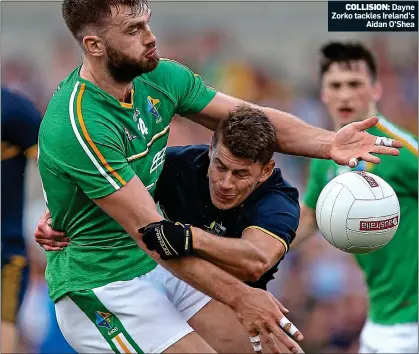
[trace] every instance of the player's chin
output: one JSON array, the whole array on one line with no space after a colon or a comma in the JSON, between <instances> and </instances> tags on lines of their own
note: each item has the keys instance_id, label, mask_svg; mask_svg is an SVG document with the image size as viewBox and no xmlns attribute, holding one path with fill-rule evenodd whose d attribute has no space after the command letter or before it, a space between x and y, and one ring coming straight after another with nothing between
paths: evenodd
<instances>
[{"instance_id":1,"label":"player's chin","mask_svg":"<svg viewBox=\"0 0 419 354\"><path fill-rule=\"evenodd\" d=\"M145 66L151 71L157 68L158 64L159 64L160 58L158 54L156 53L152 56L145 57L144 62Z\"/></svg>"},{"instance_id":2,"label":"player's chin","mask_svg":"<svg viewBox=\"0 0 419 354\"><path fill-rule=\"evenodd\" d=\"M215 196L215 197L212 198L212 202L215 207L220 210L226 210L231 209L235 207L237 203L236 202L236 198L235 198L231 200L221 200Z\"/></svg>"},{"instance_id":3,"label":"player's chin","mask_svg":"<svg viewBox=\"0 0 419 354\"><path fill-rule=\"evenodd\" d=\"M341 126L344 126L350 123L354 122L358 120L357 118L358 116L356 112L354 111L348 112L344 112L338 111L335 116L337 117L337 119Z\"/></svg>"}]
</instances>

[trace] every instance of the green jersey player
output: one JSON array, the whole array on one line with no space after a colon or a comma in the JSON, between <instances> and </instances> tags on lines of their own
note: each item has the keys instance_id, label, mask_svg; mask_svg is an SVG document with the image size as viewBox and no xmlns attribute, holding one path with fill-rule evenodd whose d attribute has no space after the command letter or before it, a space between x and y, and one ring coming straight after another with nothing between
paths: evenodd
<instances>
[{"instance_id":1,"label":"green jersey player","mask_svg":"<svg viewBox=\"0 0 419 354\"><path fill-rule=\"evenodd\" d=\"M64 0L62 7L63 16L70 31L83 48L84 60L59 86L49 104L39 134L39 167L53 228L63 231L70 239L70 245L64 250L48 254L46 276L51 296L55 303L58 322L66 339L79 352L175 352L252 351L248 336L260 344L260 340L274 333L293 353L300 349L282 330L279 324L286 329L293 328L284 318L282 305L267 292L251 288L207 260L192 256L165 261L147 249L138 230L152 223L161 224L154 237L161 239L169 232L187 240L191 233L190 226L163 220L152 198L155 186L164 163L166 142L172 117L176 112L212 129L243 101L216 92L203 84L201 78L182 65L169 60L159 60L155 45L156 39L149 26L151 12L145 0ZM267 108L262 108L274 125L279 147L282 152L322 158L331 158L338 163L347 165L353 157L379 163L372 152L397 155L402 144L394 139L390 147L376 146L376 137L361 132L377 123L376 117L348 126L336 133L314 128L286 113Z\"/></svg>"},{"instance_id":2,"label":"green jersey player","mask_svg":"<svg viewBox=\"0 0 419 354\"><path fill-rule=\"evenodd\" d=\"M379 250L369 254L356 254L355 259L364 273L369 295L369 303L368 320L361 335L360 353L417 353L418 347L418 218L418 147L417 138L403 130L377 112L376 102L380 99L381 87L376 78L376 65L372 54L360 44L347 44L333 43L322 48L323 58L321 63L322 85L322 99L338 127L356 121L373 114L378 114L379 124L367 130L369 133L386 137L396 137L405 144L398 159L393 159L383 156L379 165L375 165L361 161L355 169L368 171L379 176L389 183L395 191L399 199L401 211L401 221L397 232L391 242ZM315 210L317 200L324 186L334 177L351 169L326 160L312 160L309 179L302 208L300 227L296 237L296 244L303 238L312 234L316 228Z\"/></svg>"}]
</instances>

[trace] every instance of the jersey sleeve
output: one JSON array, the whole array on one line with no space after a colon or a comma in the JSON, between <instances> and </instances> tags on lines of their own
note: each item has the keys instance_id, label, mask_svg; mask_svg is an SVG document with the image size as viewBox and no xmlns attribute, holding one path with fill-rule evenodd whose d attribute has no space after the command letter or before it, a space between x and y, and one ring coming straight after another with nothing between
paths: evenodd
<instances>
[{"instance_id":1,"label":"jersey sleeve","mask_svg":"<svg viewBox=\"0 0 419 354\"><path fill-rule=\"evenodd\" d=\"M24 152L27 157L36 158L37 152L37 144L39 129L41 122L41 117L40 113L33 103L27 98L20 94L11 94L12 99L10 103L11 108L10 113L11 117L7 121L9 136L11 143L18 146Z\"/></svg>"},{"instance_id":2,"label":"jersey sleeve","mask_svg":"<svg viewBox=\"0 0 419 354\"><path fill-rule=\"evenodd\" d=\"M71 127L65 130L57 125L55 131L52 126L45 132L41 131L40 140L40 160L44 159L57 169L59 173L64 172L64 176L68 178L80 187L85 194L91 199L104 197L118 190L126 184L135 174L127 161L121 132L114 126L104 119L98 112L86 107L76 107L74 113L70 112ZM66 134L65 138L59 136Z\"/></svg>"},{"instance_id":3,"label":"jersey sleeve","mask_svg":"<svg viewBox=\"0 0 419 354\"><path fill-rule=\"evenodd\" d=\"M322 170L319 160L311 160L310 165L309 176L308 181L304 195L304 204L308 207L312 209L316 208L317 201L319 197L321 192L324 187L321 176Z\"/></svg>"},{"instance_id":4,"label":"jersey sleeve","mask_svg":"<svg viewBox=\"0 0 419 354\"><path fill-rule=\"evenodd\" d=\"M297 189L290 187L289 188L285 188L280 191L272 191L263 198L257 202L256 206L247 217L245 230L251 228L258 229L275 238L284 244L286 251L287 252L292 241L294 240L299 223L300 213L300 208L298 200L299 197Z\"/></svg>"},{"instance_id":5,"label":"jersey sleeve","mask_svg":"<svg viewBox=\"0 0 419 354\"><path fill-rule=\"evenodd\" d=\"M176 113L180 115L197 113L203 110L214 97L216 93L216 90L206 85L200 75L194 73L187 67L177 62L165 59L166 63L170 65L170 72L174 79L171 89L171 95L175 98L177 106Z\"/></svg>"}]
</instances>

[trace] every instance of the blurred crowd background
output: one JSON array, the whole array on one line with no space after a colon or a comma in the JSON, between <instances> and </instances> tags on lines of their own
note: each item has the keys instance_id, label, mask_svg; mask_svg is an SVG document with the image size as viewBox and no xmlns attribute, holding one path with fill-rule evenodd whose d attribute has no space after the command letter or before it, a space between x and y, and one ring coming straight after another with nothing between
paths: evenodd
<instances>
[{"instance_id":1,"label":"blurred crowd background","mask_svg":"<svg viewBox=\"0 0 419 354\"><path fill-rule=\"evenodd\" d=\"M379 78L384 84L384 96L379 106L382 113L404 128L417 134L418 122L418 39L416 33L327 33L327 2L169 2L151 1L153 13L151 25L156 36L160 54L183 63L202 76L207 83L223 92L257 103L281 109L295 114L313 125L334 129L319 100L318 51L321 45L333 39L356 39L364 42L375 52L379 65ZM306 243L298 252L290 252L281 264L280 269L269 288L291 312L290 316L305 336L304 346L306 352L329 353L353 353L357 350L359 334L365 320L367 301L362 275L350 256L331 247L318 235ZM19 2L2 2L2 84L27 94L43 113L56 86L81 60L81 51L68 33L61 18L59 2ZM31 284L20 317L22 352L43 353L71 352L57 332L52 305L48 297L44 277L45 257L41 248L33 242L33 233L38 219L45 208L36 166L32 164L26 173L27 185L25 216L25 234L31 251L32 269ZM170 146L209 142L210 132L204 128L175 116L171 127ZM307 175L308 159L277 154L275 158L285 177L303 193Z\"/></svg>"}]
</instances>

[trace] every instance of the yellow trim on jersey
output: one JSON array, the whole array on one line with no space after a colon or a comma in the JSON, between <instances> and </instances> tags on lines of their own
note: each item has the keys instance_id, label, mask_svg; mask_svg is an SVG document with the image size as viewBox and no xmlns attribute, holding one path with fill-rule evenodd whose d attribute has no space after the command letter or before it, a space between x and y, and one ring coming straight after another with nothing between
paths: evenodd
<instances>
[{"instance_id":1,"label":"yellow trim on jersey","mask_svg":"<svg viewBox=\"0 0 419 354\"><path fill-rule=\"evenodd\" d=\"M127 103L119 101L120 105L125 108L133 108L134 92L133 88L132 90L131 88L131 103Z\"/></svg>"},{"instance_id":2,"label":"yellow trim on jersey","mask_svg":"<svg viewBox=\"0 0 419 354\"><path fill-rule=\"evenodd\" d=\"M418 148L404 138L399 134L393 131L389 128L385 126L379 121L376 126L378 130L380 130L391 137L399 141L403 144L403 148L405 148L411 152L416 156L418 156Z\"/></svg>"},{"instance_id":3,"label":"yellow trim on jersey","mask_svg":"<svg viewBox=\"0 0 419 354\"><path fill-rule=\"evenodd\" d=\"M261 227L257 226L250 226L243 230L243 234L247 229L251 229L251 228L259 230L265 233L281 242L285 247L285 252L288 252L288 246L286 242L280 237L269 231Z\"/></svg>"},{"instance_id":4,"label":"yellow trim on jersey","mask_svg":"<svg viewBox=\"0 0 419 354\"><path fill-rule=\"evenodd\" d=\"M120 335L117 335L115 338L117 342L120 346L123 349L124 353L130 353L130 351L127 346L122 340L120 337Z\"/></svg>"},{"instance_id":5,"label":"yellow trim on jersey","mask_svg":"<svg viewBox=\"0 0 419 354\"><path fill-rule=\"evenodd\" d=\"M85 83L83 83L78 94L77 99L77 114L78 120L84 136L87 141L94 152L101 162L106 168L122 185L126 185L126 181L115 171L113 169L106 160L92 140L86 128L82 114L82 110L81 105L82 97L85 90Z\"/></svg>"},{"instance_id":6,"label":"yellow trim on jersey","mask_svg":"<svg viewBox=\"0 0 419 354\"><path fill-rule=\"evenodd\" d=\"M1 144L1 159L2 161L5 160L15 157L21 154L21 150L19 146L14 145L7 141L2 141Z\"/></svg>"},{"instance_id":7,"label":"yellow trim on jersey","mask_svg":"<svg viewBox=\"0 0 419 354\"><path fill-rule=\"evenodd\" d=\"M37 158L38 146L39 145L35 144L25 150L24 153L28 158L36 159Z\"/></svg>"},{"instance_id":8,"label":"yellow trim on jersey","mask_svg":"<svg viewBox=\"0 0 419 354\"><path fill-rule=\"evenodd\" d=\"M147 143L147 147L146 150L140 153L128 157L127 161L130 162L134 160L142 157L148 154L149 148L154 142L156 140L162 136L166 134L170 127L170 125L168 125L165 129L153 136L149 143Z\"/></svg>"},{"instance_id":9,"label":"yellow trim on jersey","mask_svg":"<svg viewBox=\"0 0 419 354\"><path fill-rule=\"evenodd\" d=\"M1 295L1 320L4 321L14 323L19 309L19 298L21 290L21 286L22 272L27 263L26 257L16 255L11 257L11 261L2 268L1 275L2 288Z\"/></svg>"}]
</instances>

